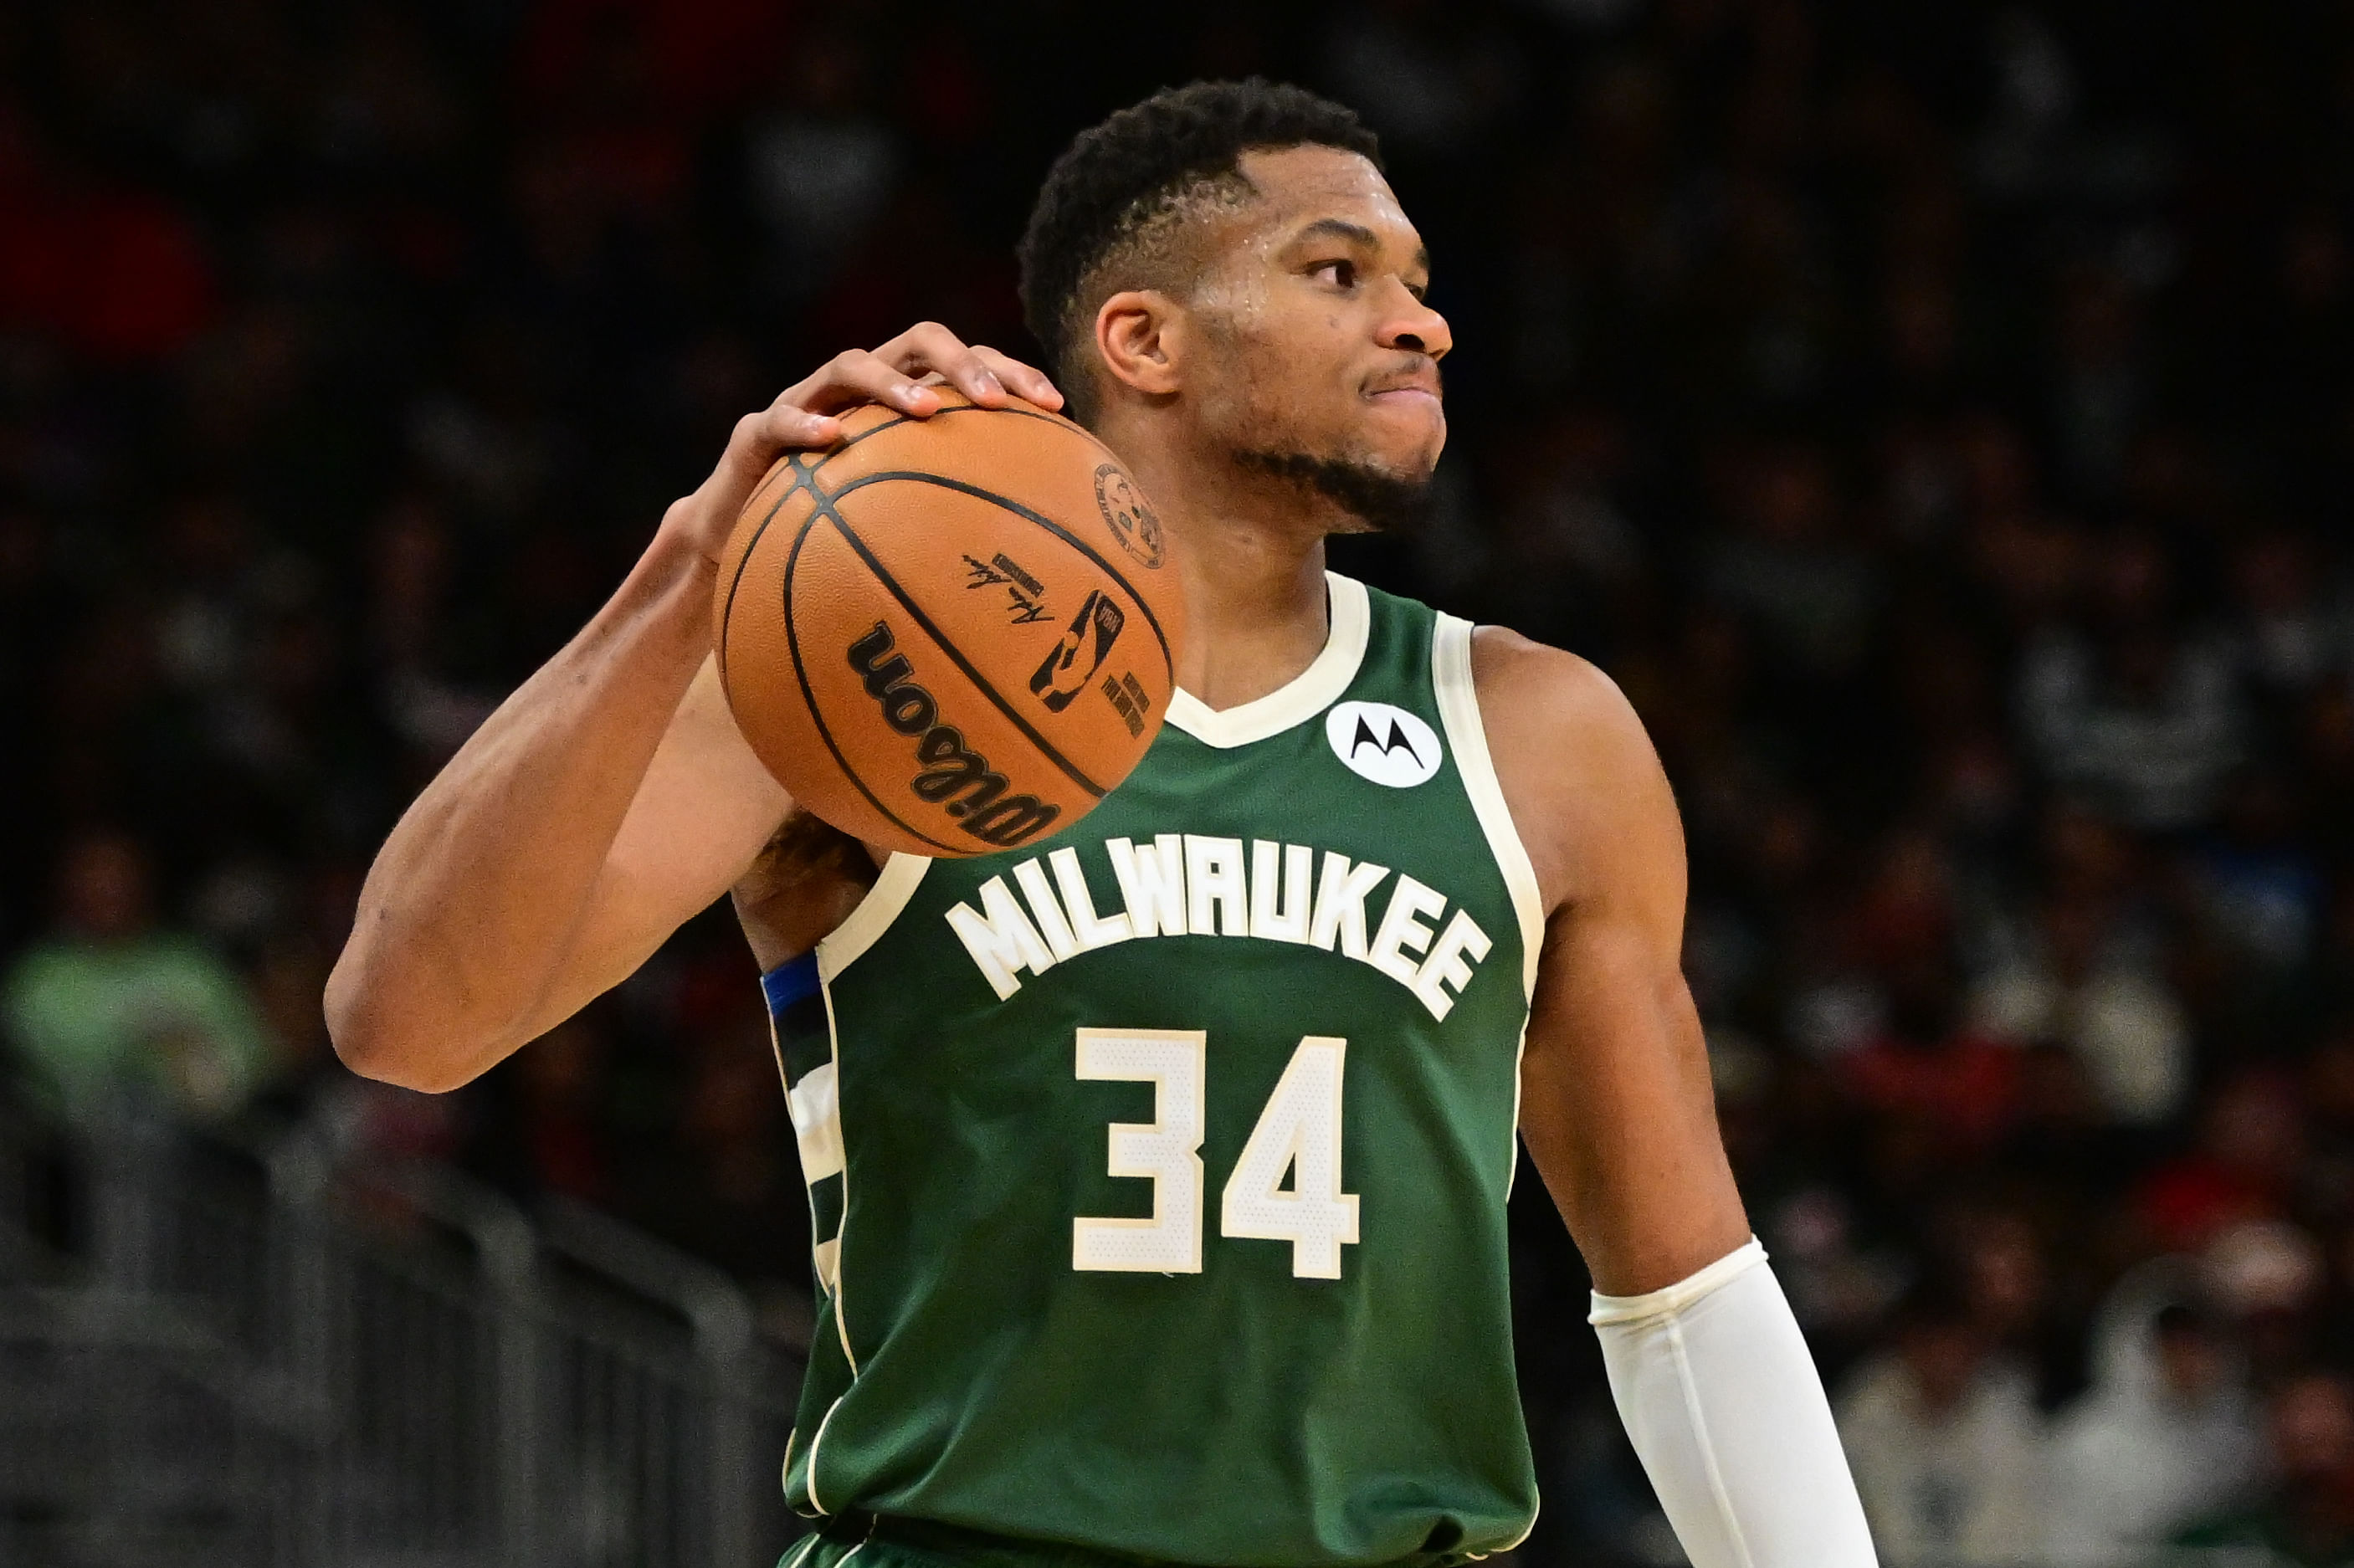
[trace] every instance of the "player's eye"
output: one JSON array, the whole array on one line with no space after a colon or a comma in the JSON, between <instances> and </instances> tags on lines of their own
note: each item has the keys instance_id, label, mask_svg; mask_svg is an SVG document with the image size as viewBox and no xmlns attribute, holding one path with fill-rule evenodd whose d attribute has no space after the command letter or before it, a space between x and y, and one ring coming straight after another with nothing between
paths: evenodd
<instances>
[{"instance_id":1,"label":"player's eye","mask_svg":"<svg viewBox=\"0 0 2354 1568\"><path fill-rule=\"evenodd\" d=\"M1327 281L1342 290L1353 289L1357 276L1355 263L1344 259L1337 259L1318 263L1312 270L1312 274L1320 281Z\"/></svg>"}]
</instances>

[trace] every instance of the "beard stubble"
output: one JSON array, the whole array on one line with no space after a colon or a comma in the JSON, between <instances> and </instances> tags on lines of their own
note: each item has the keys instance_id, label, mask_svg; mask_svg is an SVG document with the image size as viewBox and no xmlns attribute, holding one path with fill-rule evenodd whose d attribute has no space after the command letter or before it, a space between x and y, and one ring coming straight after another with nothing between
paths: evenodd
<instances>
[{"instance_id":1,"label":"beard stubble","mask_svg":"<svg viewBox=\"0 0 2354 1568\"><path fill-rule=\"evenodd\" d=\"M1234 454L1237 467L1278 480L1328 503L1359 526L1337 531L1412 535L1426 522L1435 503L1434 476L1403 477L1368 462L1295 452L1242 450Z\"/></svg>"}]
</instances>

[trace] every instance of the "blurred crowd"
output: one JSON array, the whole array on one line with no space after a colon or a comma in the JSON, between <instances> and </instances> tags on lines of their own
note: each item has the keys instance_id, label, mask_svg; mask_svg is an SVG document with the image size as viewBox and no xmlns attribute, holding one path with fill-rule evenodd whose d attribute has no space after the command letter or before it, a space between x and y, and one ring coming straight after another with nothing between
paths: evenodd
<instances>
[{"instance_id":1,"label":"blurred crowd","mask_svg":"<svg viewBox=\"0 0 2354 1568\"><path fill-rule=\"evenodd\" d=\"M66 1118L133 1094L213 1126L310 1120L349 1152L452 1160L518 1192L584 1198L718 1261L761 1292L779 1333L805 1311L807 1217L749 960L723 910L693 924L634 980L465 1092L432 1099L360 1082L334 1064L317 1001L369 856L408 795L599 601L741 413L824 356L924 318L1020 351L1010 251L1044 166L1073 131L1165 81L1265 71L1336 94L1376 125L1457 333L1440 508L1423 534L1348 545L1344 568L1595 658L1636 701L1678 786L1693 863L1688 961L1750 1211L1817 1348L1889 1564L2142 1564L2175 1541L2310 1568L2354 1563L2354 6L2329 3L1418 0L1129 9L1063 0L827 12L790 0L32 0L0 10L0 1016L15 1093ZM1518 1187L1519 1342L1548 1506L1529 1562L1678 1562L1621 1438L1583 1319L1585 1278L1535 1181Z\"/></svg>"}]
</instances>

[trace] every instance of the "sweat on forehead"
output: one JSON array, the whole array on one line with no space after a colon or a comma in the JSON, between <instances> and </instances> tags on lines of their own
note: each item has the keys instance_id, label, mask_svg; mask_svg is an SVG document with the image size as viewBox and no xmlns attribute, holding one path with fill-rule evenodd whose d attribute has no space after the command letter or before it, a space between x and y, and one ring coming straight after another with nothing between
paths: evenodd
<instances>
[{"instance_id":1,"label":"sweat on forehead","mask_svg":"<svg viewBox=\"0 0 2354 1568\"><path fill-rule=\"evenodd\" d=\"M1198 177L1137 198L1117 219L1097 258L1084 272L1070 308L1072 326L1082 327L1105 298L1124 289L1148 288L1181 294L1197 275L1224 226L1211 220L1243 209L1259 197L1259 190L1240 168Z\"/></svg>"}]
</instances>

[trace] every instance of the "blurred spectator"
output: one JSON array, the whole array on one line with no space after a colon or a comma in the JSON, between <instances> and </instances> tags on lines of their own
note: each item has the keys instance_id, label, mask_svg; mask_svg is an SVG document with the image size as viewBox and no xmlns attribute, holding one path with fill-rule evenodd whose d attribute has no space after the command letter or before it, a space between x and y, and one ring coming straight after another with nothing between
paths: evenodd
<instances>
[{"instance_id":1,"label":"blurred spectator","mask_svg":"<svg viewBox=\"0 0 2354 1568\"><path fill-rule=\"evenodd\" d=\"M649 1143L640 1165L618 1196L623 1212L661 1234L721 1265L755 1289L781 1338L805 1340L810 1255L810 1201L781 1095L766 1012L755 991L737 986L723 1004L724 1017L698 1044L674 1122Z\"/></svg>"},{"instance_id":2,"label":"blurred spectator","mask_svg":"<svg viewBox=\"0 0 2354 1568\"><path fill-rule=\"evenodd\" d=\"M2020 1043L2051 1040L2060 1043L2081 1062L2107 1121L2143 1127L2168 1122L2181 1109L2190 1086L2191 1045L2189 1018L2160 977L2151 974L2112 938L2103 906L2091 900L2052 895L2033 912L2033 923L1977 984L1970 1006L1977 1025L1996 1038Z\"/></svg>"},{"instance_id":3,"label":"blurred spectator","mask_svg":"<svg viewBox=\"0 0 2354 1568\"><path fill-rule=\"evenodd\" d=\"M2132 1568L2187 1523L2239 1497L2255 1476L2259 1447L2254 1409L2221 1327L2192 1306L2164 1298L2156 1277L2143 1274L2122 1280L2095 1330L2094 1385L2054 1421L2051 1446L2049 1560L2059 1568Z\"/></svg>"},{"instance_id":4,"label":"blurred spectator","mask_svg":"<svg viewBox=\"0 0 2354 1568\"><path fill-rule=\"evenodd\" d=\"M810 31L783 54L775 107L756 113L748 129L746 154L751 205L769 229L777 258L774 284L788 298L800 299L822 286L833 268L881 214L899 177L903 159L896 130L874 105L873 62L854 33L823 26Z\"/></svg>"},{"instance_id":5,"label":"blurred spectator","mask_svg":"<svg viewBox=\"0 0 2354 1568\"><path fill-rule=\"evenodd\" d=\"M610 1204L620 1196L608 1095L610 1050L601 1011L592 1009L557 1026L503 1064L488 1083L495 1108L473 1129L472 1162L489 1178L525 1196L559 1195L586 1202Z\"/></svg>"},{"instance_id":6,"label":"blurred spectator","mask_svg":"<svg viewBox=\"0 0 2354 1568\"><path fill-rule=\"evenodd\" d=\"M2094 624L2055 630L2031 649L2022 665L2020 698L2023 725L2055 783L2082 792L2130 827L2170 831L2206 821L2244 744L2244 715L2229 647L2211 637L2192 636L2178 625L2172 565L2159 542L2147 534L2126 533L2110 537L2094 556Z\"/></svg>"},{"instance_id":7,"label":"blurred spectator","mask_svg":"<svg viewBox=\"0 0 2354 1568\"><path fill-rule=\"evenodd\" d=\"M1842 519L1832 475L1823 452L1796 446L1746 453L1727 460L1731 471L1723 479L1734 528L1714 544L1705 582L1712 594L1754 619L1770 648L1798 671L1818 676L1847 673L1862 655L1879 600L1871 564L1842 537Z\"/></svg>"},{"instance_id":8,"label":"blurred spectator","mask_svg":"<svg viewBox=\"0 0 2354 1568\"><path fill-rule=\"evenodd\" d=\"M1840 1430L1883 1563L1890 1568L2017 1564L2040 1549L2043 1528L2044 1438L2026 1372L1999 1354L1962 1300L1932 1286L1916 1292L1901 1315L1893 1349L1867 1361L1854 1374L1836 1406Z\"/></svg>"},{"instance_id":9,"label":"blurred spectator","mask_svg":"<svg viewBox=\"0 0 2354 1568\"><path fill-rule=\"evenodd\" d=\"M2255 531L2232 550L2232 575L2241 661L2260 689L2271 694L2298 694L2332 676L2343 676L2354 669L2354 606L2346 601L2344 582L2333 581L2321 551L2309 535L2275 527Z\"/></svg>"},{"instance_id":10,"label":"blurred spectator","mask_svg":"<svg viewBox=\"0 0 2354 1568\"><path fill-rule=\"evenodd\" d=\"M1427 0L1380 0L1374 4L1340 8L1326 44L1326 69L1343 97L1357 106L1401 154L1430 156L1462 155L1505 106L1515 83L1514 60L1500 38L1482 28L1463 26L1461 18Z\"/></svg>"},{"instance_id":11,"label":"blurred spectator","mask_svg":"<svg viewBox=\"0 0 2354 1568\"><path fill-rule=\"evenodd\" d=\"M1880 1116L1916 1127L1947 1160L1985 1151L2009 1129L2019 1107L2019 1051L1972 1029L1963 1014L1952 959L1940 949L1913 957L1888 977L1885 1025L1840 1065L1852 1093Z\"/></svg>"},{"instance_id":12,"label":"blurred spectator","mask_svg":"<svg viewBox=\"0 0 2354 1568\"><path fill-rule=\"evenodd\" d=\"M2265 1415L2270 1478L2264 1494L2253 1505L2188 1529L2176 1538L2184 1546L2270 1554L2268 1561L2305 1568L2346 1568L2354 1563L2354 1387L2341 1372L2315 1371L2298 1375L2281 1385L2268 1400Z\"/></svg>"},{"instance_id":13,"label":"blurred spectator","mask_svg":"<svg viewBox=\"0 0 2354 1568\"><path fill-rule=\"evenodd\" d=\"M2062 269L2057 281L2052 337L2056 352L2052 373L2053 423L2063 465L2083 493L2103 497L2112 494L2123 477L2128 449L2152 388L2141 330L2141 302L2131 283L2115 267L2079 262Z\"/></svg>"},{"instance_id":14,"label":"blurred spectator","mask_svg":"<svg viewBox=\"0 0 2354 1568\"><path fill-rule=\"evenodd\" d=\"M2197 1259L2203 1295L2233 1322L2253 1383L2264 1387L2311 1362L2319 1345L2317 1312L2325 1303L2326 1266L2319 1244L2303 1227L2285 1220L2250 1219L2229 1224L2215 1233Z\"/></svg>"},{"instance_id":15,"label":"blurred spectator","mask_svg":"<svg viewBox=\"0 0 2354 1568\"><path fill-rule=\"evenodd\" d=\"M2290 1084L2273 1075L2253 1074L2240 1078L2211 1098L2202 1111L2195 1148L2151 1171L2137 1195L2137 1205L2159 1248L2175 1252L2197 1251L2234 1222L2276 1217L2287 1212L2304 1149L2302 1118Z\"/></svg>"},{"instance_id":16,"label":"blurred spectator","mask_svg":"<svg viewBox=\"0 0 2354 1568\"><path fill-rule=\"evenodd\" d=\"M2244 773L2230 791L2217 831L2193 850L2190 865L2194 893L2212 939L2232 948L2251 982L2272 982L2297 972L2318 938L2327 887L2319 863L2308 847L2286 780L2268 771Z\"/></svg>"},{"instance_id":17,"label":"blurred spectator","mask_svg":"<svg viewBox=\"0 0 2354 1568\"><path fill-rule=\"evenodd\" d=\"M1615 491L1623 483L1630 461L1628 432L1605 410L1570 408L1545 426L1501 526L1493 596L1514 625L1541 637L1548 627L1564 638L1575 625L1618 621L1642 587L1647 567L1643 542Z\"/></svg>"},{"instance_id":18,"label":"blurred spectator","mask_svg":"<svg viewBox=\"0 0 2354 1568\"><path fill-rule=\"evenodd\" d=\"M116 1095L152 1098L179 1115L217 1121L241 1107L260 1084L270 1050L254 1006L233 971L198 942L155 926L147 863L137 844L122 833L101 831L71 840L59 859L54 934L21 952L0 982L0 1015L39 1097L75 1119L90 1120Z\"/></svg>"}]
</instances>

